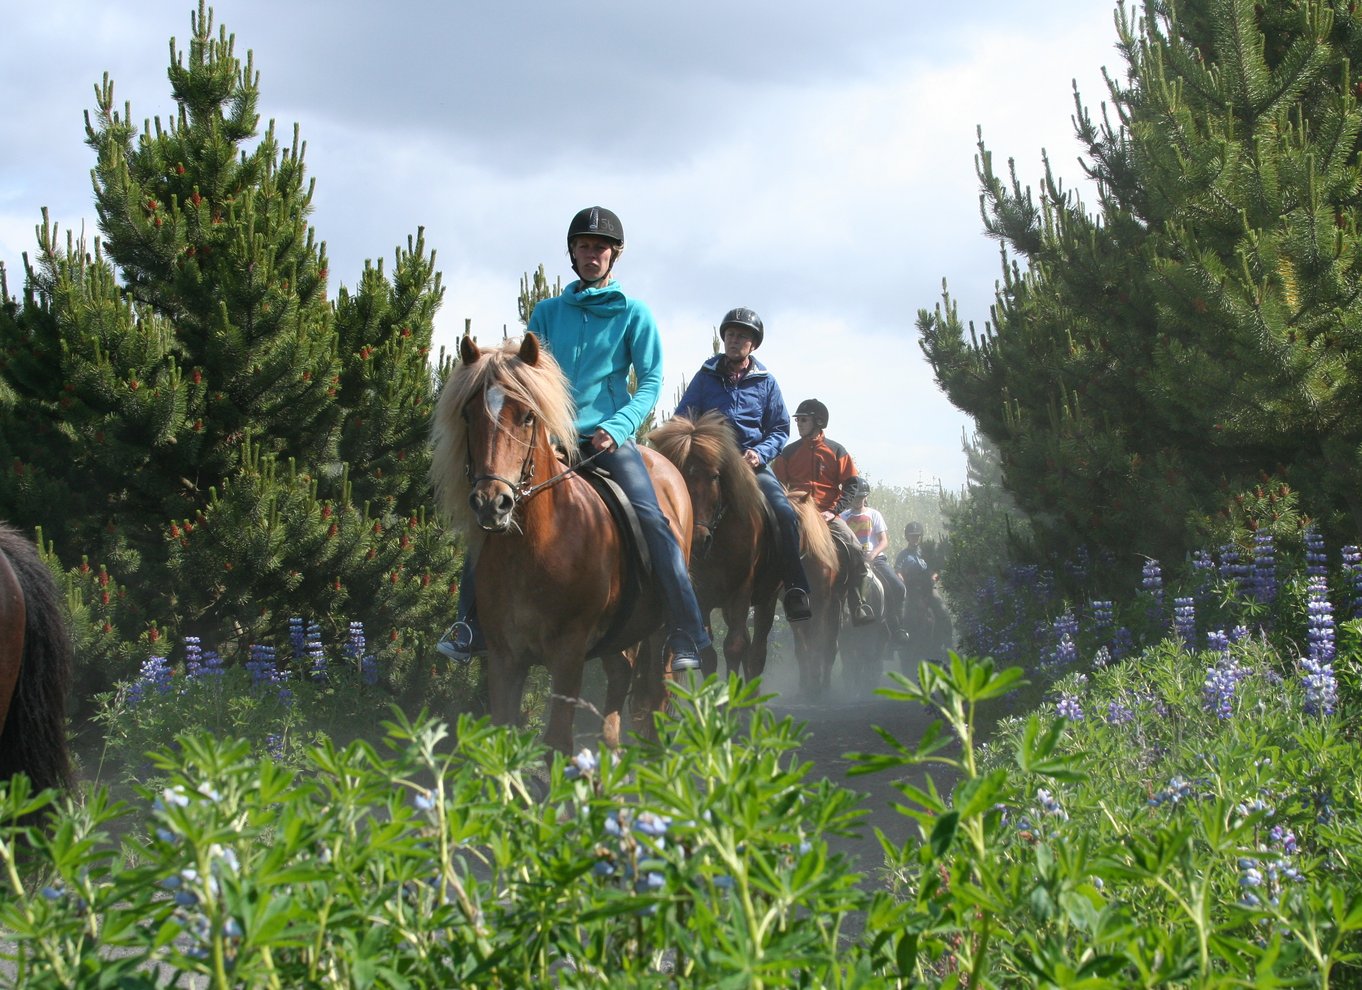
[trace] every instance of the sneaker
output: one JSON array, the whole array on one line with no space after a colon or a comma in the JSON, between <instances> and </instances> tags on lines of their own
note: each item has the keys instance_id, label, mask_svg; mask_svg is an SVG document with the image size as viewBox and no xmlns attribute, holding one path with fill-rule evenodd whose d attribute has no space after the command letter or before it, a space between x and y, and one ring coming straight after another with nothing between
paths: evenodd
<instances>
[{"instance_id":1,"label":"sneaker","mask_svg":"<svg viewBox=\"0 0 1362 990\"><path fill-rule=\"evenodd\" d=\"M701 661L693 642L690 637L678 631L669 637L664 647L664 658L667 653L671 652L671 664L670 668L673 674L696 670L701 667Z\"/></svg>"},{"instance_id":2,"label":"sneaker","mask_svg":"<svg viewBox=\"0 0 1362 990\"><path fill-rule=\"evenodd\" d=\"M485 651L486 646L478 632L468 621L459 620L452 625L436 645L436 650L450 659L460 663L468 663L476 655Z\"/></svg>"},{"instance_id":3,"label":"sneaker","mask_svg":"<svg viewBox=\"0 0 1362 990\"><path fill-rule=\"evenodd\" d=\"M793 622L809 620L812 616L811 607L808 594L805 590L797 587L788 589L784 596L783 605L785 614L788 621Z\"/></svg>"},{"instance_id":4,"label":"sneaker","mask_svg":"<svg viewBox=\"0 0 1362 990\"><path fill-rule=\"evenodd\" d=\"M852 614L852 623L856 626L864 626L874 623L876 619L875 613L873 607L868 603L863 602L855 608Z\"/></svg>"}]
</instances>

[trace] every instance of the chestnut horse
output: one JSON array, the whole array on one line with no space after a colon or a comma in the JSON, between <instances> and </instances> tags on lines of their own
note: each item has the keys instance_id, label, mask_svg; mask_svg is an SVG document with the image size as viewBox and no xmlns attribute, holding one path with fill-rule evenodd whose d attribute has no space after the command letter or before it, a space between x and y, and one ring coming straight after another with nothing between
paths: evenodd
<instances>
[{"instance_id":1,"label":"chestnut horse","mask_svg":"<svg viewBox=\"0 0 1362 990\"><path fill-rule=\"evenodd\" d=\"M72 648L61 593L54 578L33 544L11 528L0 523L0 782L25 772L35 789L70 788L72 773L66 733L66 702L72 667Z\"/></svg>"},{"instance_id":2,"label":"chestnut horse","mask_svg":"<svg viewBox=\"0 0 1362 990\"><path fill-rule=\"evenodd\" d=\"M798 517L801 531L801 555L810 587L809 596L812 615L810 619L790 624L799 666L799 694L807 700L822 700L830 690L832 668L837 656L837 644L847 580L846 572L830 529L810 496L802 491L786 491Z\"/></svg>"},{"instance_id":3,"label":"chestnut horse","mask_svg":"<svg viewBox=\"0 0 1362 990\"><path fill-rule=\"evenodd\" d=\"M666 612L658 590L647 586L627 616L620 615L628 597L630 565L613 515L590 481L570 465L560 464L556 442L566 443L569 461L577 460L575 414L567 379L534 334L484 351L467 335L460 342L460 361L445 382L434 413L432 476L438 509L469 534L468 560L476 569L476 610L488 644L487 677L492 720L499 724L519 724L526 676L534 665L548 668L552 685L544 738L553 749L572 752L572 724L587 658L601 656L607 678L604 736L607 746L619 745L621 710L631 691L635 727L646 733L652 729L651 713L663 704L662 664L656 656L638 657L637 644L662 624ZM690 553L691 506L680 473L657 453L642 450L663 511L674 527L684 556Z\"/></svg>"},{"instance_id":4,"label":"chestnut horse","mask_svg":"<svg viewBox=\"0 0 1362 990\"><path fill-rule=\"evenodd\" d=\"M723 647L727 670L753 679L763 673L767 657L767 641L774 619L776 598L780 585L777 524L767 507L751 466L744 460L730 424L722 414L710 410L694 421L678 415L648 433L648 442L680 469L690 495L695 524L690 570L699 605L708 627L712 609L721 609L727 628ZM705 675L715 673L718 658L711 646L701 657ZM748 611L753 613L753 631L748 635Z\"/></svg>"}]
</instances>

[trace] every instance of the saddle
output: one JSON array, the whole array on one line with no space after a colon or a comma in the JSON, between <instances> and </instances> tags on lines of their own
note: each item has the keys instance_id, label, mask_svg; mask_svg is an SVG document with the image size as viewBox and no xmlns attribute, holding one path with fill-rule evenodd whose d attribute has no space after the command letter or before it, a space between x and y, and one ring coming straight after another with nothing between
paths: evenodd
<instances>
[{"instance_id":1,"label":"saddle","mask_svg":"<svg viewBox=\"0 0 1362 990\"><path fill-rule=\"evenodd\" d=\"M623 575L620 606L616 610L609 626L599 640L588 648L587 657L596 657L632 646L632 642L619 641L636 608L653 573L652 563L637 512L623 489L610 475L608 471L593 462L578 465L576 471L590 483L609 510L621 537Z\"/></svg>"}]
</instances>

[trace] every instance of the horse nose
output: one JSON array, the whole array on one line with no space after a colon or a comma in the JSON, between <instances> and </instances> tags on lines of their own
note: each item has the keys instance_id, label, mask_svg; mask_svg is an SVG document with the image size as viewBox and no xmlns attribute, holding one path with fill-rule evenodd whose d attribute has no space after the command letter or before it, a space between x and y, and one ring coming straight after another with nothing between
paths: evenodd
<instances>
[{"instance_id":1,"label":"horse nose","mask_svg":"<svg viewBox=\"0 0 1362 990\"><path fill-rule=\"evenodd\" d=\"M697 527L696 537L693 552L696 557L703 559L707 557L713 543L713 531L706 527Z\"/></svg>"},{"instance_id":2,"label":"horse nose","mask_svg":"<svg viewBox=\"0 0 1362 990\"><path fill-rule=\"evenodd\" d=\"M515 498L513 494L503 490L490 494L482 488L476 488L469 494L469 504L482 529L497 531L506 529L515 506Z\"/></svg>"}]
</instances>

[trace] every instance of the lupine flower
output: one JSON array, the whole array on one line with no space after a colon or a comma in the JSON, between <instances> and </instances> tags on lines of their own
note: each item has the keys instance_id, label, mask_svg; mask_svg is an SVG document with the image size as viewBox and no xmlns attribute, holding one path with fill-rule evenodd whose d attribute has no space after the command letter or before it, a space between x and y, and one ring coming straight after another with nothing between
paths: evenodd
<instances>
[{"instance_id":1,"label":"lupine flower","mask_svg":"<svg viewBox=\"0 0 1362 990\"><path fill-rule=\"evenodd\" d=\"M327 672L327 660L323 645L320 624L314 621L307 624L305 650L306 658L310 665L310 675L313 681L325 681Z\"/></svg>"},{"instance_id":2,"label":"lupine flower","mask_svg":"<svg viewBox=\"0 0 1362 990\"><path fill-rule=\"evenodd\" d=\"M301 662L304 656L306 647L306 629L304 621L301 617L291 617L288 621L293 660Z\"/></svg>"},{"instance_id":3,"label":"lupine flower","mask_svg":"<svg viewBox=\"0 0 1362 990\"><path fill-rule=\"evenodd\" d=\"M366 686L374 686L378 680L378 669L376 656L365 653L366 639L362 621L350 621L349 626L349 637L345 649L347 654L357 665L361 681Z\"/></svg>"},{"instance_id":4,"label":"lupine flower","mask_svg":"<svg viewBox=\"0 0 1362 990\"><path fill-rule=\"evenodd\" d=\"M128 695L129 705L136 706L154 690L162 695L171 691L173 672L164 657L151 657L142 663L137 680L131 685Z\"/></svg>"},{"instance_id":5,"label":"lupine flower","mask_svg":"<svg viewBox=\"0 0 1362 990\"><path fill-rule=\"evenodd\" d=\"M1192 555L1191 563L1196 579L1196 594L1203 597L1209 589L1211 584L1211 579L1215 573L1215 563L1211 554L1204 550L1197 550Z\"/></svg>"},{"instance_id":6,"label":"lupine flower","mask_svg":"<svg viewBox=\"0 0 1362 990\"><path fill-rule=\"evenodd\" d=\"M1251 580L1251 597L1259 603L1270 605L1275 601L1278 589L1275 558L1275 542L1271 533L1259 532L1254 535L1255 549Z\"/></svg>"},{"instance_id":7,"label":"lupine flower","mask_svg":"<svg viewBox=\"0 0 1362 990\"><path fill-rule=\"evenodd\" d=\"M1167 803L1176 805L1193 795L1192 785L1180 776L1174 776L1166 787L1160 790L1156 795L1149 799L1149 805L1158 806Z\"/></svg>"},{"instance_id":8,"label":"lupine flower","mask_svg":"<svg viewBox=\"0 0 1362 990\"><path fill-rule=\"evenodd\" d=\"M1217 665L1209 668L1203 686L1204 704L1206 709L1215 713L1219 719L1229 719L1233 713L1232 702L1237 681L1234 671L1226 665Z\"/></svg>"},{"instance_id":9,"label":"lupine flower","mask_svg":"<svg viewBox=\"0 0 1362 990\"><path fill-rule=\"evenodd\" d=\"M1141 585L1143 590L1149 593L1158 600L1162 600L1163 584L1160 563L1152 558L1146 560L1142 568L1142 580Z\"/></svg>"},{"instance_id":10,"label":"lupine flower","mask_svg":"<svg viewBox=\"0 0 1362 990\"><path fill-rule=\"evenodd\" d=\"M1091 602L1089 606L1093 631L1099 635L1111 628L1114 622L1114 615L1113 604L1111 600L1097 600Z\"/></svg>"},{"instance_id":11,"label":"lupine flower","mask_svg":"<svg viewBox=\"0 0 1362 990\"><path fill-rule=\"evenodd\" d=\"M1128 724L1134 721L1134 711L1127 705L1118 700L1113 699L1109 702L1106 717L1107 725L1119 725Z\"/></svg>"},{"instance_id":12,"label":"lupine flower","mask_svg":"<svg viewBox=\"0 0 1362 990\"><path fill-rule=\"evenodd\" d=\"M1093 658L1092 665L1096 668L1101 669L1106 667L1111 663L1112 659L1111 652L1108 646L1103 645L1097 650Z\"/></svg>"},{"instance_id":13,"label":"lupine flower","mask_svg":"<svg viewBox=\"0 0 1362 990\"><path fill-rule=\"evenodd\" d=\"M1066 822L1070 818L1058 801L1048 789L1038 787L1036 795L1040 808L1044 814L1055 817Z\"/></svg>"},{"instance_id":14,"label":"lupine flower","mask_svg":"<svg viewBox=\"0 0 1362 990\"><path fill-rule=\"evenodd\" d=\"M1301 662L1305 692L1305 711L1309 714L1329 715L1333 713L1337 700L1337 685L1332 665L1335 649L1333 617L1325 578L1311 577L1308 584L1307 622L1308 654Z\"/></svg>"},{"instance_id":15,"label":"lupine flower","mask_svg":"<svg viewBox=\"0 0 1362 990\"><path fill-rule=\"evenodd\" d=\"M1176 635L1182 642L1184 649L1191 650L1195 649L1196 630L1196 620L1194 600L1189 597L1179 597L1174 599L1174 609L1173 628Z\"/></svg>"},{"instance_id":16,"label":"lupine flower","mask_svg":"<svg viewBox=\"0 0 1362 990\"><path fill-rule=\"evenodd\" d=\"M1349 603L1349 615L1354 618L1362 617L1362 549L1355 545L1346 545L1342 549L1343 570L1347 579L1352 598Z\"/></svg>"},{"instance_id":17,"label":"lupine flower","mask_svg":"<svg viewBox=\"0 0 1362 990\"><path fill-rule=\"evenodd\" d=\"M1310 525L1305 531L1303 537L1306 553L1307 577L1325 577L1327 573L1327 555L1325 551L1323 537L1314 525Z\"/></svg>"},{"instance_id":18,"label":"lupine flower","mask_svg":"<svg viewBox=\"0 0 1362 990\"><path fill-rule=\"evenodd\" d=\"M1056 706L1056 710L1058 715L1071 721L1083 721L1084 713L1077 695L1072 693L1064 692Z\"/></svg>"},{"instance_id":19,"label":"lupine flower","mask_svg":"<svg viewBox=\"0 0 1362 990\"><path fill-rule=\"evenodd\" d=\"M1127 627L1122 626L1117 629L1113 636L1110 653L1113 660L1119 660L1132 654L1135 649L1134 636Z\"/></svg>"},{"instance_id":20,"label":"lupine flower","mask_svg":"<svg viewBox=\"0 0 1362 990\"><path fill-rule=\"evenodd\" d=\"M598 767L598 762L594 753L590 749L584 748L571 760L569 766L565 768L564 774L566 778L571 779L581 776L587 776L593 773Z\"/></svg>"},{"instance_id":21,"label":"lupine flower","mask_svg":"<svg viewBox=\"0 0 1362 990\"><path fill-rule=\"evenodd\" d=\"M1250 568L1244 561L1238 547L1232 544L1227 544L1220 549L1220 566L1219 571L1221 580L1238 588L1245 590L1250 576Z\"/></svg>"},{"instance_id":22,"label":"lupine flower","mask_svg":"<svg viewBox=\"0 0 1362 990\"><path fill-rule=\"evenodd\" d=\"M253 687L271 686L280 683L281 678L275 662L276 654L274 647L262 644L251 644L249 648L249 658L245 665L250 676Z\"/></svg>"}]
</instances>

